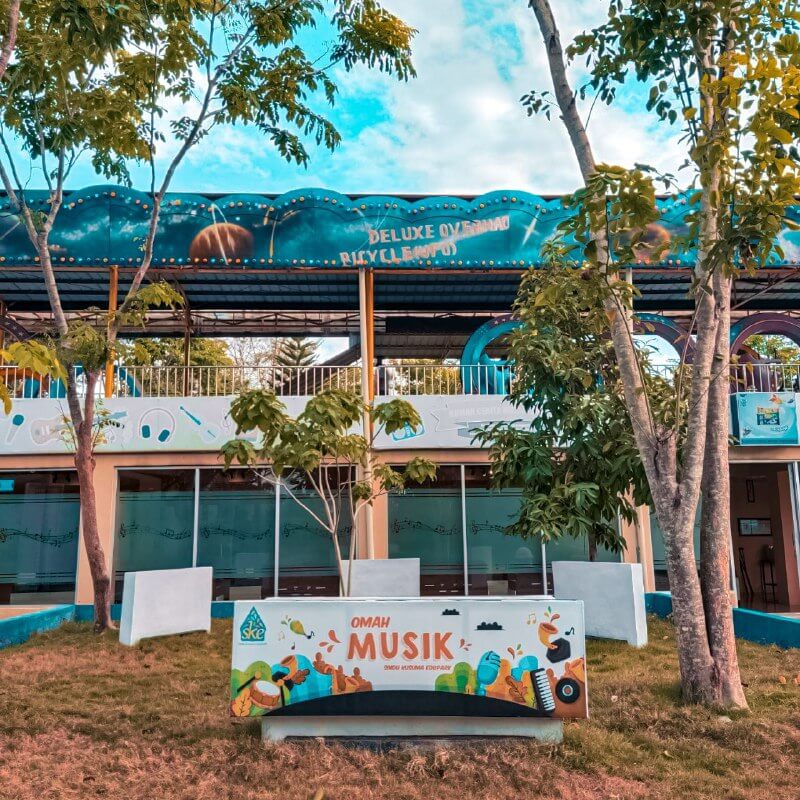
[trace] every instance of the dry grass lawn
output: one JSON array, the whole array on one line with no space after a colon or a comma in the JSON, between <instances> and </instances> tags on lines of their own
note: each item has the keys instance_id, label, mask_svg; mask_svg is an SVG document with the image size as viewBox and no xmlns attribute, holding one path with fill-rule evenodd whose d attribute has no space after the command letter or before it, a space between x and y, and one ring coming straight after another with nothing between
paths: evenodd
<instances>
[{"instance_id":1,"label":"dry grass lawn","mask_svg":"<svg viewBox=\"0 0 800 800\"><path fill-rule=\"evenodd\" d=\"M429 800L568 798L602 798L782 800L800 797L800 687L792 681L800 671L800 653L742 643L740 653L752 714L732 718L679 704L673 632L669 623L650 619L651 644L640 652L616 643L592 642L589 647L590 721L567 724L564 744L557 747L514 741L394 748L381 753L368 748L311 742L262 746L257 724L232 724L227 709L231 622L215 621L211 636L192 635L149 641L132 650L119 646L111 634L95 638L88 625L71 624L0 653L0 798L7 800L66 800L70 798L128 798L132 800L214 800L336 798L407 798Z\"/></svg>"}]
</instances>

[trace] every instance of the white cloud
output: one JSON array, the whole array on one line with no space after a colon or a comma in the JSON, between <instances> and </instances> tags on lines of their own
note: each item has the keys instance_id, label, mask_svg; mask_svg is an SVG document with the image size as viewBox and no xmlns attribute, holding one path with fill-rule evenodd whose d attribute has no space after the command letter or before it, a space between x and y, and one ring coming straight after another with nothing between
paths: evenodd
<instances>
[{"instance_id":1,"label":"white cloud","mask_svg":"<svg viewBox=\"0 0 800 800\"><path fill-rule=\"evenodd\" d=\"M499 188L520 189L543 193L567 192L579 183L579 172L560 119L527 118L518 98L532 88L550 89L544 48L533 13L522 0L384 0L387 6L419 31L413 47L418 78L405 84L364 68L338 76L341 91L334 118L348 136L334 155L313 147L309 170L283 163L260 133L252 128L218 128L191 153L175 178L175 190L274 192L306 186L325 186L342 192L477 193ZM644 161L664 170L675 170L683 155L674 135L645 112L595 105L589 129L598 160L629 165ZM579 31L601 21L606 4L597 0L556 0L553 4L565 44ZM136 172L136 185L147 185L146 171Z\"/></svg>"},{"instance_id":2,"label":"white cloud","mask_svg":"<svg viewBox=\"0 0 800 800\"><path fill-rule=\"evenodd\" d=\"M365 128L329 161L334 173L347 190L455 193L475 193L497 188L519 188L542 193L567 191L579 182L579 173L565 132L555 114L552 122L543 117L527 118L518 98L531 88L548 89L550 85L542 42L533 13L520 3L469 4L467 0L396 0L387 4L420 31L414 46L418 78L407 84L393 84L382 76L361 73L346 100L355 101L354 92L376 91L386 93L391 118ZM650 115L597 106L593 111L590 129L598 159L631 165L635 161L655 162L660 168L675 168L679 151L670 132L654 125ZM601 3L556 2L565 43L581 28L600 20ZM484 15L473 13L488 4L491 9Z\"/></svg>"}]
</instances>

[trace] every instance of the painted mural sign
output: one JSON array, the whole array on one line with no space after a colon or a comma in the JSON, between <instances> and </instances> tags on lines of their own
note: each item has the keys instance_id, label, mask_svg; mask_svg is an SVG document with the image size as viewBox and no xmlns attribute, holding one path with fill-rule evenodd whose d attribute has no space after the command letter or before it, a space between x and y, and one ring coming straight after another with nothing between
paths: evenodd
<instances>
[{"instance_id":1,"label":"painted mural sign","mask_svg":"<svg viewBox=\"0 0 800 800\"><path fill-rule=\"evenodd\" d=\"M518 267L540 262L542 246L571 212L565 209L561 199L508 190L494 191L469 200L450 196L427 197L412 201L396 196L349 197L326 189L304 188L278 195L234 194L221 197L169 192L162 204L155 245L154 264L169 266L200 264L229 267L258 266L351 268L355 266L392 267ZM51 236L55 264L82 266L139 263L141 242L147 231L152 199L146 192L104 184L68 192ZM659 218L647 226L636 254L641 263L678 267L695 261L695 246L686 241L691 229L686 219L691 210L685 194L656 199ZM19 218L7 203L0 208L0 263L31 263L35 255ZM800 260L800 233L787 226L776 239L784 255L773 254L772 263L797 264ZM29 191L32 206L47 206L46 191ZM787 208L787 218L796 224L800 219L800 205Z\"/></svg>"},{"instance_id":2,"label":"painted mural sign","mask_svg":"<svg viewBox=\"0 0 800 800\"><path fill-rule=\"evenodd\" d=\"M534 412L517 408L502 395L422 395L408 398L421 417L422 424L414 430L409 427L389 435L381 434L376 439L376 447L381 450L435 448L466 448L475 447L472 440L477 430L491 423L501 421L530 420ZM392 398L376 398L376 402L384 402Z\"/></svg>"},{"instance_id":3,"label":"painted mural sign","mask_svg":"<svg viewBox=\"0 0 800 800\"><path fill-rule=\"evenodd\" d=\"M204 397L194 398L172 397L151 398L131 397L105 400L101 405L112 424L104 428L99 452L169 452L216 451L235 435L235 427L229 415L232 397ZM412 399L422 418L422 425L379 437L376 443L377 449L407 449L433 447L469 448L475 428L496 420L519 418L523 413L496 395L420 396ZM0 451L9 454L54 454L72 452L66 418L68 411L65 400L42 398L26 400L15 400L10 415L4 415L0 409ZM308 397L290 396L280 398L294 417L303 410ZM378 397L376 403L391 399Z\"/></svg>"},{"instance_id":4,"label":"painted mural sign","mask_svg":"<svg viewBox=\"0 0 800 800\"><path fill-rule=\"evenodd\" d=\"M743 392L732 396L732 419L733 431L739 445L796 445L799 441L797 410L797 395L791 392Z\"/></svg>"},{"instance_id":5,"label":"painted mural sign","mask_svg":"<svg viewBox=\"0 0 800 800\"><path fill-rule=\"evenodd\" d=\"M425 692L441 700L441 692L503 702L508 716L533 716L555 718L584 718L588 716L583 602L530 598L435 598L394 600L357 599L323 600L294 598L290 600L238 601L234 607L230 710L235 717L259 717L317 700L313 708L325 708L324 713L337 713L337 695L406 691ZM425 715L425 703L416 696L413 713ZM367 709L375 696L358 697Z\"/></svg>"},{"instance_id":6,"label":"painted mural sign","mask_svg":"<svg viewBox=\"0 0 800 800\"><path fill-rule=\"evenodd\" d=\"M111 424L105 426L97 449L101 452L161 452L217 450L235 435L235 427L229 416L231 397L188 398L178 397L146 398L137 397L104 400L100 407ZM15 400L10 415L0 414L0 448L6 454L65 453L73 451L67 417L66 400L43 398L28 400ZM305 405L305 398L284 398L291 413L299 413Z\"/></svg>"},{"instance_id":7,"label":"painted mural sign","mask_svg":"<svg viewBox=\"0 0 800 800\"><path fill-rule=\"evenodd\" d=\"M570 215L560 198L550 198L519 191L494 191L469 200L450 196L427 197L412 201L395 196L350 197L325 189L299 189L280 195L236 194L220 197L175 193L167 194L162 205L155 245L154 264L169 267L191 264L233 268L259 265L295 268L411 267L477 267L483 269L522 267L541 262L542 245L553 237L560 223ZM68 193L51 236L55 263L78 266L138 263L141 239L146 235L152 200L147 193L116 186L95 186ZM637 256L641 262L676 266L694 262L694 248L685 242L690 229L685 219L690 210L685 195L657 199L658 220L647 226ZM16 214L6 206L0 210L0 262L29 263L35 255ZM779 237L788 264L800 259L800 235L787 229ZM46 206L46 192L30 192L31 203ZM799 213L794 206L786 212L793 220Z\"/></svg>"}]
</instances>

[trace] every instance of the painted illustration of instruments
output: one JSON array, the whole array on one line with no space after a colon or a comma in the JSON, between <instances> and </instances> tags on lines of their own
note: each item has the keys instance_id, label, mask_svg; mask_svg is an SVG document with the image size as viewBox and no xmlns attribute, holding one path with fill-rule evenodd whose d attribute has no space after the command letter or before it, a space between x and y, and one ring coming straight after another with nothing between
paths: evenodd
<instances>
[{"instance_id":1,"label":"painted illustration of instruments","mask_svg":"<svg viewBox=\"0 0 800 800\"><path fill-rule=\"evenodd\" d=\"M63 416L59 416L54 418L37 420L31 423L31 438L35 445L43 445L49 442L59 440L64 432L68 429L68 425L65 421Z\"/></svg>"},{"instance_id":2,"label":"painted illustration of instruments","mask_svg":"<svg viewBox=\"0 0 800 800\"><path fill-rule=\"evenodd\" d=\"M210 443L216 441L220 433L219 428L213 425L207 426L196 416L182 405L178 407L182 413L193 423L200 428L201 437L207 442Z\"/></svg>"},{"instance_id":3,"label":"painted illustration of instruments","mask_svg":"<svg viewBox=\"0 0 800 800\"><path fill-rule=\"evenodd\" d=\"M10 421L5 440L8 445L13 441L25 421L24 415L18 413L13 415Z\"/></svg>"},{"instance_id":4,"label":"painted illustration of instruments","mask_svg":"<svg viewBox=\"0 0 800 800\"><path fill-rule=\"evenodd\" d=\"M118 437L124 433L125 426L123 421L128 419L128 412L124 410L109 413L104 420L107 424L104 434L106 443L114 443Z\"/></svg>"},{"instance_id":5,"label":"painted illustration of instruments","mask_svg":"<svg viewBox=\"0 0 800 800\"><path fill-rule=\"evenodd\" d=\"M143 440L148 441L154 439L160 444L164 444L169 441L173 434L175 429L175 420L171 413L165 409L161 408L152 408L143 415L139 422L139 437Z\"/></svg>"},{"instance_id":6,"label":"painted illustration of instruments","mask_svg":"<svg viewBox=\"0 0 800 800\"><path fill-rule=\"evenodd\" d=\"M551 713L555 711L556 706L547 674L545 669L539 668L531 672L531 677L533 686L537 709L546 713Z\"/></svg>"},{"instance_id":7,"label":"painted illustration of instruments","mask_svg":"<svg viewBox=\"0 0 800 800\"><path fill-rule=\"evenodd\" d=\"M419 427L415 429L406 423L404 427L392 433L391 437L393 441L401 441L423 435L425 432L424 424L420 423Z\"/></svg>"}]
</instances>

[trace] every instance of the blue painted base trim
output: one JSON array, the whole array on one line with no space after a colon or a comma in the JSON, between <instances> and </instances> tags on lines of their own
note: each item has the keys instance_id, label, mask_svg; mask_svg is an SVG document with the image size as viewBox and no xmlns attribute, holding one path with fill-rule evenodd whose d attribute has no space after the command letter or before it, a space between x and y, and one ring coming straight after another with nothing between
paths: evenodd
<instances>
[{"instance_id":1,"label":"blue painted base trim","mask_svg":"<svg viewBox=\"0 0 800 800\"><path fill-rule=\"evenodd\" d=\"M92 622L94 618L94 608L92 604L80 604L74 606L75 612L75 621L82 622ZM112 621L119 622L121 613L121 604L112 604L111 611Z\"/></svg>"},{"instance_id":2,"label":"blue painted base trim","mask_svg":"<svg viewBox=\"0 0 800 800\"><path fill-rule=\"evenodd\" d=\"M760 611L741 608L733 608L734 631L737 638L765 645L776 645L783 648L800 648L800 620ZM646 593L645 598L646 611L663 618L672 612L672 599L668 592Z\"/></svg>"},{"instance_id":3,"label":"blue painted base trim","mask_svg":"<svg viewBox=\"0 0 800 800\"><path fill-rule=\"evenodd\" d=\"M234 603L231 601L212 601L211 608L211 616L215 619L229 619L233 617ZM75 620L81 622L91 622L93 618L93 606L90 604L81 604L75 606ZM121 615L121 604L113 604L111 610L112 620L119 622Z\"/></svg>"},{"instance_id":4,"label":"blue painted base trim","mask_svg":"<svg viewBox=\"0 0 800 800\"><path fill-rule=\"evenodd\" d=\"M32 635L55 628L67 621L88 622L93 621L93 607L90 603L76 605L62 605L9 618L0 621L0 649L27 641ZM211 605L211 616L215 619L229 619L233 617L234 603L227 601L214 601ZM114 621L119 622L121 613L121 604L112 604L111 614Z\"/></svg>"},{"instance_id":5,"label":"blue painted base trim","mask_svg":"<svg viewBox=\"0 0 800 800\"><path fill-rule=\"evenodd\" d=\"M213 601L212 604L211 614L213 619L230 619L233 617L234 609L234 601Z\"/></svg>"},{"instance_id":6,"label":"blue painted base trim","mask_svg":"<svg viewBox=\"0 0 800 800\"><path fill-rule=\"evenodd\" d=\"M58 627L63 623L74 619L74 606L70 605L57 606L5 619L0 620L0 649L27 641L32 635Z\"/></svg>"},{"instance_id":7,"label":"blue painted base trim","mask_svg":"<svg viewBox=\"0 0 800 800\"><path fill-rule=\"evenodd\" d=\"M645 605L647 613L653 613L660 617L665 618L672 612L672 602L670 592L654 592L645 594Z\"/></svg>"},{"instance_id":8,"label":"blue painted base trim","mask_svg":"<svg viewBox=\"0 0 800 800\"><path fill-rule=\"evenodd\" d=\"M761 644L772 644L784 648L800 648L800 619L796 619L748 609L738 608L733 610L734 628L736 637Z\"/></svg>"}]
</instances>

